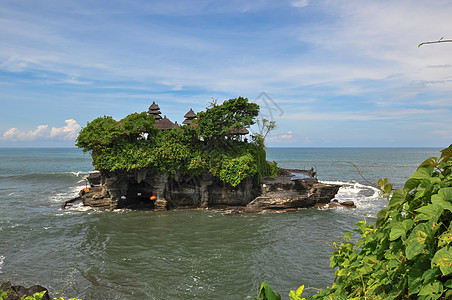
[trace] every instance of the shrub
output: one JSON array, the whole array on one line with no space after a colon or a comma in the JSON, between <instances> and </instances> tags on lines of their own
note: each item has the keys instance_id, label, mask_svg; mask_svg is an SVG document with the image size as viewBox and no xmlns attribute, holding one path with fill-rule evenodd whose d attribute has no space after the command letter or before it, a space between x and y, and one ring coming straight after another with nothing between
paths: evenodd
<instances>
[{"instance_id":1,"label":"shrub","mask_svg":"<svg viewBox=\"0 0 452 300\"><path fill-rule=\"evenodd\" d=\"M319 292L307 299L452 299L452 228L451 224L452 214L452 144L447 148L442 150L439 158L433 157L424 161L406 182L403 188L392 193L392 187L385 178L378 181L383 193L389 200L388 207L383 209L378 213L376 223L368 223L364 220L356 223L357 228L353 230L361 236L356 243L350 242L351 233L347 233L341 238L342 242L334 244L335 248L331 258L331 268L337 268L335 281L331 287ZM304 300L301 287L297 292L291 291L290 298L294 300ZM264 290L271 288L264 286ZM258 299L271 299L263 297Z\"/></svg>"}]
</instances>

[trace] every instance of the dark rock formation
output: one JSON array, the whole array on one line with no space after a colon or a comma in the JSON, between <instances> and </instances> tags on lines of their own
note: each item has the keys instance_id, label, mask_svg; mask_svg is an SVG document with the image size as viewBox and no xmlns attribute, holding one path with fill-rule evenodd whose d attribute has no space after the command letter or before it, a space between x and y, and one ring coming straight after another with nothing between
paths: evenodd
<instances>
[{"instance_id":1,"label":"dark rock formation","mask_svg":"<svg viewBox=\"0 0 452 300\"><path fill-rule=\"evenodd\" d=\"M336 200L331 201L333 202L327 203L319 203L315 205L315 207L320 208L356 208L356 207L353 201L347 201L339 202Z\"/></svg>"},{"instance_id":2,"label":"dark rock formation","mask_svg":"<svg viewBox=\"0 0 452 300\"><path fill-rule=\"evenodd\" d=\"M178 208L237 207L244 209L234 209L234 211L258 212L265 210L291 210L329 203L335 196L340 186L338 185L320 183L313 175L313 171L280 169L280 176L275 178L267 178L259 184L257 177L244 179L238 186L234 187L211 175L190 176L177 174L173 176L156 173L149 169L129 171L117 171L113 172L103 171L88 177L90 188L81 191L79 197L67 201L63 204L62 208L76 201L82 201L84 205L95 207L107 208L111 210L121 208L165 210L164 209Z\"/></svg>"},{"instance_id":3,"label":"dark rock formation","mask_svg":"<svg viewBox=\"0 0 452 300\"><path fill-rule=\"evenodd\" d=\"M48 300L52 299L50 297L47 289L39 285L34 285L28 288L23 287L25 286L17 285L12 285L10 281L2 281L0 285L0 290L4 290L7 294L6 298L3 299L8 300L16 300L22 299L27 296L32 296L33 294L41 292L46 291L46 292L42 298L42 300Z\"/></svg>"},{"instance_id":4,"label":"dark rock formation","mask_svg":"<svg viewBox=\"0 0 452 300\"><path fill-rule=\"evenodd\" d=\"M308 177L300 179L295 179L288 175L275 178L264 179L265 189L262 196L258 197L248 204L245 210L246 212L250 212L292 210L300 208L306 208L315 206L317 204L324 203L328 203L334 198L340 187L340 185L320 183L318 180L312 177ZM301 170L290 170L292 171L296 171L301 172Z\"/></svg>"}]
</instances>

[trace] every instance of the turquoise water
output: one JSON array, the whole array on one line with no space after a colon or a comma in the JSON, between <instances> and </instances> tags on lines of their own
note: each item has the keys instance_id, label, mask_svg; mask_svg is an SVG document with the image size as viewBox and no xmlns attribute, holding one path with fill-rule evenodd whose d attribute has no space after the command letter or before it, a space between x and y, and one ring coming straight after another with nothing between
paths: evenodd
<instances>
[{"instance_id":1,"label":"turquoise water","mask_svg":"<svg viewBox=\"0 0 452 300\"><path fill-rule=\"evenodd\" d=\"M332 283L334 276L329 264L330 243L353 228L353 223L366 217L371 219L385 204L376 189L363 179L352 165L334 161L349 161L356 164L368 181L375 182L382 177L386 177L397 186L401 187L403 183L423 160L431 156L438 156L440 149L414 148L274 148L268 149L268 159L277 161L283 168L316 168L319 180L344 184L336 197L340 200L354 200L358 207L353 210L338 209L332 210L307 209L292 213L231 215L218 211L199 211L195 210L160 212L141 212L122 210L112 212L76 206L66 212L59 209L62 202L76 195L85 185L85 176L93 169L90 157L77 149L6 149L0 149L0 280L11 279L23 285L40 284L49 288L52 293L62 291L68 296L86 299L195 299L247 299L254 299L260 282L267 280L286 300L289 291L303 284L315 288L323 288Z\"/></svg>"}]
</instances>

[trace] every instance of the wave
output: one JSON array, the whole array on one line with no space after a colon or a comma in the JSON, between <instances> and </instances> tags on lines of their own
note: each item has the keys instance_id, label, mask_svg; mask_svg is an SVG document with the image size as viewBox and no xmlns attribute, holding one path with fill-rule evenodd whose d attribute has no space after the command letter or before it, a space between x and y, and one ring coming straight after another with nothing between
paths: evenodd
<instances>
[{"instance_id":1,"label":"wave","mask_svg":"<svg viewBox=\"0 0 452 300\"><path fill-rule=\"evenodd\" d=\"M336 184L342 185L341 187L336 195L334 199L340 202L349 201L353 201L358 209L360 208L373 210L382 208L385 204L383 202L384 199L381 194L381 190L373 186L363 184L353 181L348 182L338 181L322 181L323 183Z\"/></svg>"},{"instance_id":2,"label":"wave","mask_svg":"<svg viewBox=\"0 0 452 300\"><path fill-rule=\"evenodd\" d=\"M2 273L1 269L4 263L5 256L4 258L4 256L0 256L0 273Z\"/></svg>"},{"instance_id":3,"label":"wave","mask_svg":"<svg viewBox=\"0 0 452 300\"><path fill-rule=\"evenodd\" d=\"M3 181L18 182L38 182L61 181L67 181L84 182L86 177L92 172L80 171L74 172L49 173L32 173L19 175L1 176L0 177Z\"/></svg>"}]
</instances>

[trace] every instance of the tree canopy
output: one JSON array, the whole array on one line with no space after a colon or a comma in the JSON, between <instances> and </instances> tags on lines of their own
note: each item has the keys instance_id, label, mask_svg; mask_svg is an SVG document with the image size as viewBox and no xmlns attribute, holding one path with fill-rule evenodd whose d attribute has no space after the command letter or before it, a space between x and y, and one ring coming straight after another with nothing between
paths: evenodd
<instances>
[{"instance_id":1,"label":"tree canopy","mask_svg":"<svg viewBox=\"0 0 452 300\"><path fill-rule=\"evenodd\" d=\"M232 130L247 127L255 123L255 119L259 114L259 105L255 103L250 103L247 98L239 97L238 98L226 100L222 104L218 105L216 101L212 102L209 108L198 113L198 118L196 122L199 136L205 139L216 138L223 138L228 135L230 135Z\"/></svg>"}]
</instances>

